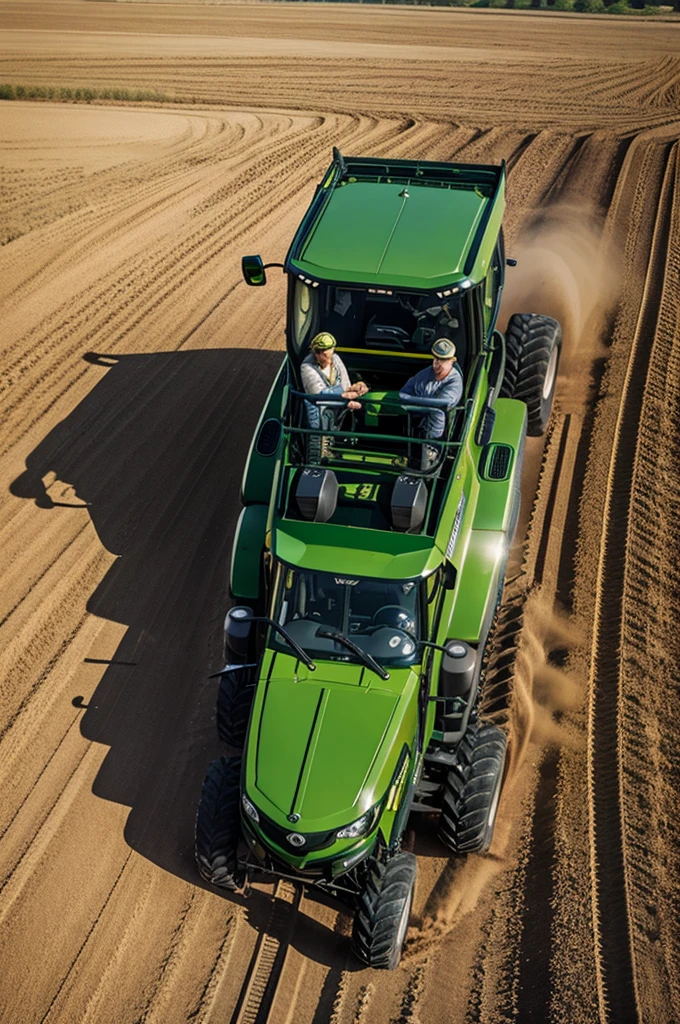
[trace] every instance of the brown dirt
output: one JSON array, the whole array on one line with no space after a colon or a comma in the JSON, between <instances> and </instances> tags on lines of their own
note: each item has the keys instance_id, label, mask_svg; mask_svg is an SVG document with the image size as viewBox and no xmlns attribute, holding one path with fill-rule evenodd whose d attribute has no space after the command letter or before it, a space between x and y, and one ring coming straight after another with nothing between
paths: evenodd
<instances>
[{"instance_id":1,"label":"brown dirt","mask_svg":"<svg viewBox=\"0 0 680 1024\"><path fill-rule=\"evenodd\" d=\"M356 1024L551 1022L555 1024L666 1024L680 1019L678 764L674 734L680 717L680 470L680 161L680 29L675 24L417 9L293 5L200 6L4 0L0 5L0 81L28 85L156 89L179 103L155 108L9 103L0 104L2 351L0 681L0 1019L17 1024L47 1021ZM281 357L285 287L275 276L264 295L240 282L239 256L252 250L280 260L334 144L347 153L509 162L507 248L521 263L509 272L504 314L532 307L560 316L565 325L565 358L549 435L528 445L521 533L488 664L486 710L509 728L512 758L491 854L451 863L427 829L418 829L419 881L404 963L391 974L362 970L348 951L348 916L283 884L258 886L247 901L203 888L193 867L193 815L206 763L220 752L212 717L226 581L242 464L261 403Z\"/></svg>"}]
</instances>

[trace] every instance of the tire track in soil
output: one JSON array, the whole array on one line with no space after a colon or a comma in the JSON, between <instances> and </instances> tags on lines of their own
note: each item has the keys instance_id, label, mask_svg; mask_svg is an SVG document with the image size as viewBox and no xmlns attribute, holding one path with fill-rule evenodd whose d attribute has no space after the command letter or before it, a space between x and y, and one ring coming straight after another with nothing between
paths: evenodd
<instances>
[{"instance_id":1,"label":"tire track in soil","mask_svg":"<svg viewBox=\"0 0 680 1024\"><path fill-rule=\"evenodd\" d=\"M559 775L559 750L554 747L543 752L538 770L535 810L533 816L525 885L527 896L524 907L519 956L518 1011L520 1020L541 1022L550 1018L552 987L544 983L552 975L554 908L556 885L554 870L558 853L555 841ZM542 523L531 576L534 582L548 587L563 608L569 608L575 583L575 556L579 517L579 496L583 486L600 386L602 370L594 368L595 379L588 403L578 416L567 415L560 418L547 444L543 473L549 463L551 480L547 496L542 508ZM547 201L574 191L571 178L579 179L581 158L589 139L576 147L563 173L547 194ZM619 170L627 152L629 139L614 149L615 171ZM604 193L591 176L590 192L601 201ZM562 523L553 524L553 515L556 508L563 508ZM611 181L611 174L600 160L601 178ZM552 657L549 661L562 668L563 659ZM532 893L540 894L540 907L532 898ZM609 184L608 190L611 197L616 184ZM602 334L609 333L606 324Z\"/></svg>"},{"instance_id":2,"label":"tire track in soil","mask_svg":"<svg viewBox=\"0 0 680 1024\"><path fill-rule=\"evenodd\" d=\"M678 665L680 661L680 644L677 628L677 605L680 594L680 561L668 557L678 544L680 482L676 457L680 435L680 404L678 367L680 330L680 225L676 203L672 215L655 342L651 350L634 469L635 502L631 503L627 542L627 561L622 622L621 679L622 701L622 794L625 811L628 881L631 898L631 925L643 1020L652 1019L661 1005L669 1017L678 1018L679 1006L674 964L678 961L677 915L671 910L678 877L677 799L678 767L674 742L666 723L678 720ZM639 681L654 678L660 649L664 670L647 691L650 702L646 708L640 700ZM680 192L680 164L675 146L675 192ZM669 852L659 849L662 835ZM665 735L658 746L649 740ZM655 955L661 946L662 957Z\"/></svg>"},{"instance_id":3,"label":"tire track in soil","mask_svg":"<svg viewBox=\"0 0 680 1024\"><path fill-rule=\"evenodd\" d=\"M564 605L564 591L571 590L574 580L573 568L565 579L563 561L573 559L573 546L568 541L578 530L578 502L569 501L575 477L583 476L589 445L589 429L583 430L585 420L591 425L597 398L592 390L589 401L577 417L554 410L544 448L541 469L517 583L506 587L486 671L483 711L497 721L505 721L511 700L517 652L523 641L525 594L540 586ZM523 874L520 890L525 894L519 905L517 955L509 954L506 964L507 1020L517 1014L519 1020L542 1022L550 1018L551 990L544 980L552 975L554 868L557 854L555 839L559 752L555 746L542 750L537 766L533 813L523 861L518 868ZM582 136L564 144L561 161L551 161L554 170L547 186L542 178L543 206L549 206L559 194L570 189L572 178L578 174L579 156L590 137ZM586 193L582 188L579 200L590 194L597 201L602 193L600 180L606 180L611 171L605 161L600 161L599 174L591 174ZM481 1020L482 1002L479 994L476 1012L471 1006L467 1014L470 1021ZM475 972L478 984L484 984L483 958ZM548 662L561 667L563 658L552 655ZM537 213L532 215L531 224L542 218L540 205ZM523 147L521 155L532 153L533 146Z\"/></svg>"},{"instance_id":4,"label":"tire track in soil","mask_svg":"<svg viewBox=\"0 0 680 1024\"><path fill-rule=\"evenodd\" d=\"M285 966L287 950L295 927L303 896L301 888L286 880L279 880L274 890L269 918L257 942L255 952L243 984L231 1024L266 1024L272 1003Z\"/></svg>"},{"instance_id":5,"label":"tire track in soil","mask_svg":"<svg viewBox=\"0 0 680 1024\"><path fill-rule=\"evenodd\" d=\"M675 185L677 150L675 146L665 168L642 304L631 351L617 423L607 485L603 539L600 558L593 643L589 741L589 776L593 838L594 910L601 1019L609 1024L622 1024L639 1019L637 984L629 916L625 834L622 800L620 715L621 711L620 674L624 581L626 569L627 540L634 466L630 453L637 451L639 422L647 376L649 338L654 340L661 300L672 210L677 199Z\"/></svg>"}]
</instances>

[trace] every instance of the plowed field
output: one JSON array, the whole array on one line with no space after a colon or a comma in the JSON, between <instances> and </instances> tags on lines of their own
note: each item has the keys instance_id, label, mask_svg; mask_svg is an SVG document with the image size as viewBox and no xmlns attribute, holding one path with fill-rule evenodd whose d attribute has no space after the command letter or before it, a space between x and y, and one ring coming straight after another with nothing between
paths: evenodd
<instances>
[{"instance_id":1,"label":"plowed field","mask_svg":"<svg viewBox=\"0 0 680 1024\"><path fill-rule=\"evenodd\" d=\"M89 1021L98 1024L449 1024L669 1024L680 1019L680 763L677 753L680 695L680 31L678 23L430 9L317 5L199 6L5 0L0 5L0 81L29 87L155 89L167 102L155 105L0 103L2 354L0 464L0 1019L15 1024ZM266 290L245 288L238 265L244 252L280 261L335 144L348 154L509 163L506 248L520 263L507 272L501 328L511 312L537 309L564 322L565 352L549 434L528 446L522 524L487 669L486 712L508 727L512 759L491 853L453 862L423 826L412 835L420 877L403 963L391 974L362 969L348 949L349 916L286 883L256 885L247 899L207 890L193 862L193 818L206 765L223 751L215 734L214 705L231 540L239 509L240 473L260 407L282 356L285 287L275 271Z\"/></svg>"}]
</instances>

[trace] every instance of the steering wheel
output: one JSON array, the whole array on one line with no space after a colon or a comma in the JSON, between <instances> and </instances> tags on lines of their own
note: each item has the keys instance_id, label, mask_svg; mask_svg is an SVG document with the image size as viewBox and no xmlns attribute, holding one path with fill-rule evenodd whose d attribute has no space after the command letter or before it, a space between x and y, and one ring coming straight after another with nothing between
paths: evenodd
<instances>
[{"instance_id":1,"label":"steering wheel","mask_svg":"<svg viewBox=\"0 0 680 1024\"><path fill-rule=\"evenodd\" d=\"M415 622L413 617L403 606L397 605L385 605L378 609L375 613L372 620L372 628L386 626L404 631L407 634L413 634L415 630Z\"/></svg>"}]
</instances>

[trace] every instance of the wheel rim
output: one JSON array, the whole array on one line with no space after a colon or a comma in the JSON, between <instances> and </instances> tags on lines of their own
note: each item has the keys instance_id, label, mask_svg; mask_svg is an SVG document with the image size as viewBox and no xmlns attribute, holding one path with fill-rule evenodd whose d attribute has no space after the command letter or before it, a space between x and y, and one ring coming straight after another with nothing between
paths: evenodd
<instances>
[{"instance_id":1,"label":"wheel rim","mask_svg":"<svg viewBox=\"0 0 680 1024\"><path fill-rule=\"evenodd\" d=\"M550 356L543 387L542 396L543 400L549 399L554 386L558 359L559 352L557 344L552 349Z\"/></svg>"}]
</instances>

